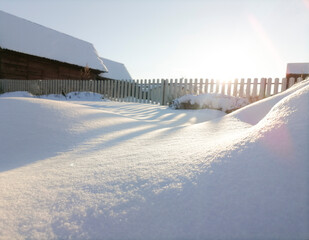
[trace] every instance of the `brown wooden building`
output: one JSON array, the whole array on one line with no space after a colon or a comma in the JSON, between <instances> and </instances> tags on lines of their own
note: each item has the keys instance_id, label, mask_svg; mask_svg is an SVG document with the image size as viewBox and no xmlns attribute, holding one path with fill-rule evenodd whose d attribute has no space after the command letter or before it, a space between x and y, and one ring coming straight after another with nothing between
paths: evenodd
<instances>
[{"instance_id":1,"label":"brown wooden building","mask_svg":"<svg viewBox=\"0 0 309 240\"><path fill-rule=\"evenodd\" d=\"M0 79L31 79L33 80L40 79L100 79L99 74L103 72L92 68L87 71L87 67L83 67L76 65L49 59L27 54L5 49L0 49Z\"/></svg>"},{"instance_id":2,"label":"brown wooden building","mask_svg":"<svg viewBox=\"0 0 309 240\"><path fill-rule=\"evenodd\" d=\"M300 77L303 79L309 77L309 63L288 63L287 66L286 77L287 79L294 78L296 79Z\"/></svg>"},{"instance_id":3,"label":"brown wooden building","mask_svg":"<svg viewBox=\"0 0 309 240\"><path fill-rule=\"evenodd\" d=\"M99 75L108 71L103 62L99 57L93 45L90 43L32 22L4 12L0 10L0 79L77 79L103 79Z\"/></svg>"}]
</instances>

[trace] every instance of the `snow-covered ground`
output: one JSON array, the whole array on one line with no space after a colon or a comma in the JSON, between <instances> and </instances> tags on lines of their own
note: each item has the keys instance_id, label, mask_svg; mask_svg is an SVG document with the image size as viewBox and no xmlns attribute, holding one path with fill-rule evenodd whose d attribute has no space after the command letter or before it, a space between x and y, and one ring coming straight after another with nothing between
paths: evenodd
<instances>
[{"instance_id":1,"label":"snow-covered ground","mask_svg":"<svg viewBox=\"0 0 309 240\"><path fill-rule=\"evenodd\" d=\"M309 111L309 81L307 80L278 95L250 105L227 115L217 110L173 110L163 106L132 103L122 103L101 101L74 101L34 98L28 95L21 97L0 95L0 239L309 239Z\"/></svg>"}]
</instances>

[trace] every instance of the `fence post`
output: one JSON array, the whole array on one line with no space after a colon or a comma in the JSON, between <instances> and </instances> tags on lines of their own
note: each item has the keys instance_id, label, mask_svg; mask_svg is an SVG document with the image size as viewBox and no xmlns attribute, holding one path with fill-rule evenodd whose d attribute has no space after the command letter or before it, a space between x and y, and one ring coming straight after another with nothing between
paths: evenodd
<instances>
[{"instance_id":1,"label":"fence post","mask_svg":"<svg viewBox=\"0 0 309 240\"><path fill-rule=\"evenodd\" d=\"M135 80L132 80L131 85L131 93L130 102L134 102L134 101L135 97L134 99L135 93Z\"/></svg>"},{"instance_id":2,"label":"fence post","mask_svg":"<svg viewBox=\"0 0 309 240\"><path fill-rule=\"evenodd\" d=\"M156 104L160 104L161 98L160 94L161 92L161 86L160 79L157 79L156 82L155 98Z\"/></svg>"},{"instance_id":3,"label":"fence post","mask_svg":"<svg viewBox=\"0 0 309 240\"><path fill-rule=\"evenodd\" d=\"M178 79L175 79L174 84L173 82L172 97L172 101L177 98L178 90L179 89L178 86Z\"/></svg>"},{"instance_id":4,"label":"fence post","mask_svg":"<svg viewBox=\"0 0 309 240\"><path fill-rule=\"evenodd\" d=\"M206 78L205 82L204 91L205 94L208 93L209 80Z\"/></svg>"},{"instance_id":5,"label":"fence post","mask_svg":"<svg viewBox=\"0 0 309 240\"><path fill-rule=\"evenodd\" d=\"M230 80L228 81L227 94L229 96L231 96L231 81Z\"/></svg>"},{"instance_id":6,"label":"fence post","mask_svg":"<svg viewBox=\"0 0 309 240\"><path fill-rule=\"evenodd\" d=\"M302 81L303 79L300 77L298 77L296 82L298 83Z\"/></svg>"},{"instance_id":7,"label":"fence post","mask_svg":"<svg viewBox=\"0 0 309 240\"><path fill-rule=\"evenodd\" d=\"M142 94L142 103L146 103L146 94L147 90L146 92L147 84L147 79L144 79L143 83Z\"/></svg>"},{"instance_id":8,"label":"fence post","mask_svg":"<svg viewBox=\"0 0 309 240\"><path fill-rule=\"evenodd\" d=\"M139 102L139 80L136 80L135 88L136 86L135 93L135 101L133 102Z\"/></svg>"},{"instance_id":9,"label":"fence post","mask_svg":"<svg viewBox=\"0 0 309 240\"><path fill-rule=\"evenodd\" d=\"M241 78L241 81L239 91L239 97L243 97L244 93L244 78Z\"/></svg>"},{"instance_id":10,"label":"fence post","mask_svg":"<svg viewBox=\"0 0 309 240\"><path fill-rule=\"evenodd\" d=\"M188 80L186 79L184 79L184 86L182 95L187 95L188 84Z\"/></svg>"},{"instance_id":11,"label":"fence post","mask_svg":"<svg viewBox=\"0 0 309 240\"><path fill-rule=\"evenodd\" d=\"M199 82L199 94L202 94L203 92L203 79L201 78Z\"/></svg>"},{"instance_id":12,"label":"fence post","mask_svg":"<svg viewBox=\"0 0 309 240\"><path fill-rule=\"evenodd\" d=\"M176 84L176 94L175 98L181 97L182 95L182 78L180 78L179 81L179 86L177 86L177 81Z\"/></svg>"},{"instance_id":13,"label":"fence post","mask_svg":"<svg viewBox=\"0 0 309 240\"><path fill-rule=\"evenodd\" d=\"M234 97L237 97L238 83L238 79L235 79L234 81L233 94Z\"/></svg>"},{"instance_id":14,"label":"fence post","mask_svg":"<svg viewBox=\"0 0 309 240\"><path fill-rule=\"evenodd\" d=\"M219 83L221 83L221 94L225 95L225 82L224 81Z\"/></svg>"},{"instance_id":15,"label":"fence post","mask_svg":"<svg viewBox=\"0 0 309 240\"><path fill-rule=\"evenodd\" d=\"M199 79L195 78L194 83L194 89L193 87L194 91L194 95L198 95L198 80Z\"/></svg>"},{"instance_id":16,"label":"fence post","mask_svg":"<svg viewBox=\"0 0 309 240\"><path fill-rule=\"evenodd\" d=\"M220 82L217 78L216 83L216 88L215 93L219 94L217 93L219 93Z\"/></svg>"},{"instance_id":17,"label":"fence post","mask_svg":"<svg viewBox=\"0 0 309 240\"><path fill-rule=\"evenodd\" d=\"M252 96L254 99L257 95L257 92L258 78L254 78L254 82L252 92Z\"/></svg>"},{"instance_id":18,"label":"fence post","mask_svg":"<svg viewBox=\"0 0 309 240\"><path fill-rule=\"evenodd\" d=\"M143 94L143 79L140 80L139 89L139 93L138 102L141 103L142 102Z\"/></svg>"},{"instance_id":19,"label":"fence post","mask_svg":"<svg viewBox=\"0 0 309 240\"><path fill-rule=\"evenodd\" d=\"M246 93L246 97L249 101L250 98L251 92L251 79L249 78L247 80Z\"/></svg>"},{"instance_id":20,"label":"fence post","mask_svg":"<svg viewBox=\"0 0 309 240\"><path fill-rule=\"evenodd\" d=\"M189 81L189 94L193 95L192 94L192 87L193 81L191 78Z\"/></svg>"},{"instance_id":21,"label":"fence post","mask_svg":"<svg viewBox=\"0 0 309 240\"><path fill-rule=\"evenodd\" d=\"M272 78L268 78L267 80L266 91L266 97L272 96L271 95L271 90L272 82Z\"/></svg>"},{"instance_id":22,"label":"fence post","mask_svg":"<svg viewBox=\"0 0 309 240\"><path fill-rule=\"evenodd\" d=\"M165 98L164 100L165 92L165 80L163 79L161 79L161 95L160 93L161 97L160 105L164 105Z\"/></svg>"},{"instance_id":23,"label":"fence post","mask_svg":"<svg viewBox=\"0 0 309 240\"><path fill-rule=\"evenodd\" d=\"M295 82L295 78L292 77L292 78L289 79L288 89L289 88L293 86Z\"/></svg>"},{"instance_id":24,"label":"fence post","mask_svg":"<svg viewBox=\"0 0 309 240\"><path fill-rule=\"evenodd\" d=\"M278 92L279 82L279 78L275 78L275 82L274 85L275 83L274 88L274 94L275 96Z\"/></svg>"},{"instance_id":25,"label":"fence post","mask_svg":"<svg viewBox=\"0 0 309 240\"><path fill-rule=\"evenodd\" d=\"M287 86L287 78L283 78L282 81L281 88L281 92L285 91Z\"/></svg>"},{"instance_id":26,"label":"fence post","mask_svg":"<svg viewBox=\"0 0 309 240\"><path fill-rule=\"evenodd\" d=\"M263 99L265 96L266 82L266 78L262 78L260 84L260 88L259 99Z\"/></svg>"},{"instance_id":27,"label":"fence post","mask_svg":"<svg viewBox=\"0 0 309 240\"><path fill-rule=\"evenodd\" d=\"M210 86L209 93L213 93L214 83L214 79L211 79L210 84Z\"/></svg>"},{"instance_id":28,"label":"fence post","mask_svg":"<svg viewBox=\"0 0 309 240\"><path fill-rule=\"evenodd\" d=\"M120 101L123 102L124 100L124 80L120 80Z\"/></svg>"},{"instance_id":29,"label":"fence post","mask_svg":"<svg viewBox=\"0 0 309 240\"><path fill-rule=\"evenodd\" d=\"M109 98L110 100L114 100L114 80L109 80Z\"/></svg>"}]
</instances>

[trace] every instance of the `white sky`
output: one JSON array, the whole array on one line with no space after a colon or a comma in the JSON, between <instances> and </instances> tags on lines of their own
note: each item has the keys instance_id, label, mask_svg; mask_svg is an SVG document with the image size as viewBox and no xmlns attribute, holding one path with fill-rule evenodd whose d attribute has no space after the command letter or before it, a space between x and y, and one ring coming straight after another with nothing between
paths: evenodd
<instances>
[{"instance_id":1,"label":"white sky","mask_svg":"<svg viewBox=\"0 0 309 240\"><path fill-rule=\"evenodd\" d=\"M4 11L76 37L93 43L100 56L124 63L133 78L218 78L223 79L241 77L284 77L287 62L309 62L309 0L138 0L0 0L0 9Z\"/></svg>"}]
</instances>

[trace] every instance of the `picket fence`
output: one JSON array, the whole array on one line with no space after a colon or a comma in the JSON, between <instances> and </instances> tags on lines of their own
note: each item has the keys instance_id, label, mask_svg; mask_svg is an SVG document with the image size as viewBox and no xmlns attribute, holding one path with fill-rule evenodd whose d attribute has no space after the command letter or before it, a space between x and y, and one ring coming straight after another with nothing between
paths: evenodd
<instances>
[{"instance_id":1,"label":"picket fence","mask_svg":"<svg viewBox=\"0 0 309 240\"><path fill-rule=\"evenodd\" d=\"M93 92L102 94L104 98L116 101L148 103L164 105L168 105L175 99L184 95L189 94L197 95L205 93L217 93L231 96L247 98L251 102L252 102L283 92L294 84L303 80L302 78L279 79L265 78L255 79L236 79L233 81L224 82L211 79L160 79L154 80L18 80L0 79L0 92L27 91L34 95L65 94L71 92Z\"/></svg>"}]
</instances>

